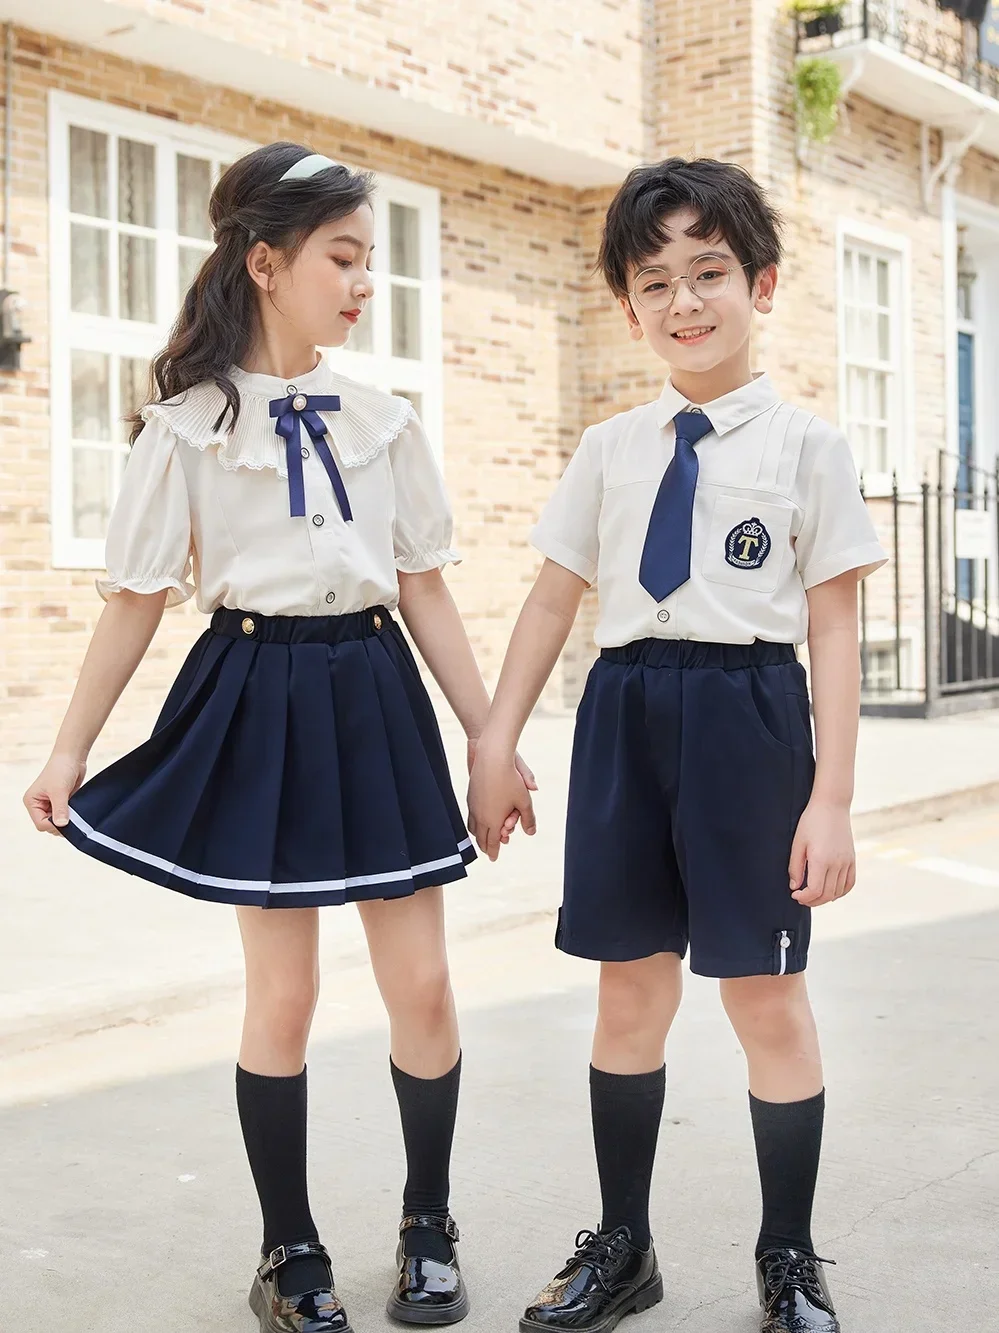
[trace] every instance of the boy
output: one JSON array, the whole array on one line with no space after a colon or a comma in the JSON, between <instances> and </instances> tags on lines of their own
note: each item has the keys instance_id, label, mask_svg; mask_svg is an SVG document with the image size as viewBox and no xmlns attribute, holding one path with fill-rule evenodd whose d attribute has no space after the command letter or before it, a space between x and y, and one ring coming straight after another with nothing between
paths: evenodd
<instances>
[{"instance_id":1,"label":"boy","mask_svg":"<svg viewBox=\"0 0 999 1333\"><path fill-rule=\"evenodd\" d=\"M771 312L781 255L780 220L751 176L731 164L674 159L632 171L609 208L598 262L636 340L644 337L671 372L660 399L588 428L531 537L546 561L515 628L469 787L471 826L482 848L494 859L504 821L514 810L533 823L513 761L518 736L562 650L587 585L599 582L598 658L578 711L567 816L564 895L555 942L561 950L602 963L590 1080L592 1121L603 1210L599 1232L580 1232L576 1254L527 1310L520 1329L601 1333L662 1299L663 1287L649 1230L649 1190L665 1088L664 1044L681 995L681 961L690 943L692 971L720 979L722 1001L748 1059L751 1110L763 1196L763 1222L755 1255L764 1333L838 1333L840 1327L809 1233L825 1104L820 1055L804 980L811 909L850 892L856 875L850 818L859 704L857 582L886 561L863 501L846 438L810 412L782 403L768 377L750 373L751 315ZM807 684L793 646L807 638L813 682L817 764L813 758Z\"/></svg>"}]
</instances>

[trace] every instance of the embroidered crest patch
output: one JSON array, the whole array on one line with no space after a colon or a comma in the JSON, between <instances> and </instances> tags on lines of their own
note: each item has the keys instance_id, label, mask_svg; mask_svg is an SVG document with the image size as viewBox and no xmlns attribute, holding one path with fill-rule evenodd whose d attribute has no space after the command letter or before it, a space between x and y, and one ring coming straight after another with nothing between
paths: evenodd
<instances>
[{"instance_id":1,"label":"embroidered crest patch","mask_svg":"<svg viewBox=\"0 0 999 1333\"><path fill-rule=\"evenodd\" d=\"M753 517L738 525L727 535L725 559L728 564L740 570L751 570L760 568L769 554L772 546L771 537L763 523L757 517Z\"/></svg>"}]
</instances>

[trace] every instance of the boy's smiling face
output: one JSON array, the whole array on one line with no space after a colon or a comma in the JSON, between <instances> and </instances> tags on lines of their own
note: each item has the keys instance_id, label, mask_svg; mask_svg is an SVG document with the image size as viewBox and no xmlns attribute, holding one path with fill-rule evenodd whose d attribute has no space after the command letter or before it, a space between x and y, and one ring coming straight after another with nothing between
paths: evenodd
<instances>
[{"instance_id":1,"label":"boy's smiling face","mask_svg":"<svg viewBox=\"0 0 999 1333\"><path fill-rule=\"evenodd\" d=\"M631 296L620 299L633 339L646 338L657 355L670 366L673 381L680 390L709 388L714 398L749 381L749 343L753 311L766 314L772 310L778 271L772 265L757 276L752 286L740 260L723 237L699 238L688 233L700 229L698 215L689 208L670 215L665 221L671 239L654 255L628 270ZM662 310L651 310L633 295L638 290L651 301L667 293L671 279L676 281L671 302ZM699 274L704 293L700 295L683 276ZM724 291L712 296L711 287Z\"/></svg>"}]
</instances>

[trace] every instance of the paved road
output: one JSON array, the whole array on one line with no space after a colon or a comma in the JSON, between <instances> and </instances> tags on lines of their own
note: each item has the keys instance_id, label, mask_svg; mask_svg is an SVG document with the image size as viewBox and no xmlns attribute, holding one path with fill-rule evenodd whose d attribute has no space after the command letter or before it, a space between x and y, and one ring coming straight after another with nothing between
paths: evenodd
<instances>
[{"instance_id":1,"label":"paved road","mask_svg":"<svg viewBox=\"0 0 999 1333\"><path fill-rule=\"evenodd\" d=\"M990 811L892 835L862 848L862 885L849 901L817 914L812 987L825 1039L829 1092L827 1151L816 1217L816 1244L840 1265L829 1271L847 1333L930 1333L989 1322L999 1305L999 1088L995 1008L999 955L999 814ZM245 1297L257 1235L256 1214L230 1093L239 1004L226 997L193 1012L107 1029L0 1061L0 1245L5 1330L58 1328L60 1333L130 1333L150 1327L173 1333L254 1333ZM550 919L537 919L504 931L464 937L454 948L455 981L464 1016L465 1078L454 1174L454 1208L466 1237L461 1250L474 1301L466 1333L514 1329L519 1310L569 1252L574 1230L597 1221L586 1102L586 1066L594 1000L592 966L552 952ZM750 1256L758 1205L742 1062L711 983L692 977L669 1051L670 1084L652 1213L669 1294L662 1307L627 1323L627 1332L751 1333L756 1327ZM357 1333L384 1329L401 1167L400 1143L387 1068L384 1022L366 969L346 964L327 978L311 1057L313 1196Z\"/></svg>"}]
</instances>

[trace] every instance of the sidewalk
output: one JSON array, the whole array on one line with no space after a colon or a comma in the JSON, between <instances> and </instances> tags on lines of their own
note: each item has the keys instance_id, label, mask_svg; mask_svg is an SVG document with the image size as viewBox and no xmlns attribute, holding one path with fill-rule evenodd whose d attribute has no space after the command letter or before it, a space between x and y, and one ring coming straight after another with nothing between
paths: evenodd
<instances>
[{"instance_id":1,"label":"sidewalk","mask_svg":"<svg viewBox=\"0 0 999 1333\"><path fill-rule=\"evenodd\" d=\"M78 854L57 839L35 834L20 803L21 792L34 775L33 766L0 765L0 842L5 893L4 940L0 962L0 1055L78 1033L190 1009L238 991L242 982L242 959L233 911L225 906L201 903L116 872ZM869 836L986 801L999 801L999 715L998 711L928 722L866 719L862 722L855 809L858 836ZM539 716L530 723L521 749L537 773L539 832L534 840L518 836L494 866L480 859L466 881L452 887L448 895L449 931L453 941L555 915L559 899L563 822L573 718ZM322 962L326 976L366 956L357 913L328 911L323 914ZM464 741L454 730L445 734L459 793L464 791Z\"/></svg>"}]
</instances>

